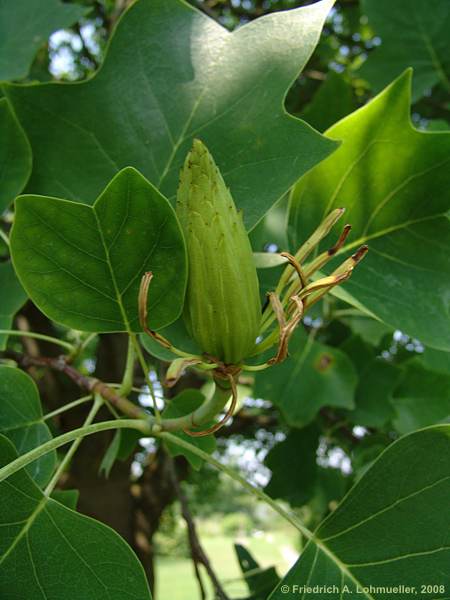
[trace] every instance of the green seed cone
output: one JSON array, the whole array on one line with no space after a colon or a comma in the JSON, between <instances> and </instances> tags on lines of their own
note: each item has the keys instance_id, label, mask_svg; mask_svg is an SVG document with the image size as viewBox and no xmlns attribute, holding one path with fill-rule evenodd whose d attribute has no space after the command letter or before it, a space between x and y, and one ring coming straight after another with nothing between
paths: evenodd
<instances>
[{"instance_id":1,"label":"green seed cone","mask_svg":"<svg viewBox=\"0 0 450 600\"><path fill-rule=\"evenodd\" d=\"M177 198L177 213L185 235L189 260L189 276L184 316L188 329L203 351L228 364L237 364L247 356L254 347L261 319L261 308L257 275L249 239L243 224L242 215L237 209L220 173L206 147L198 140L194 140L193 147L186 159L181 175Z\"/></svg>"}]
</instances>

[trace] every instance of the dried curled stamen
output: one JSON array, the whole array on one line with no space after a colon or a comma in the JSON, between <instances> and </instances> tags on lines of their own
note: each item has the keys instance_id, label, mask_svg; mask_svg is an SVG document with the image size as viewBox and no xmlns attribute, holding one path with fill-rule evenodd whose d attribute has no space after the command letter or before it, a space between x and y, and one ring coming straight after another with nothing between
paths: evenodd
<instances>
[{"instance_id":1,"label":"dried curled stamen","mask_svg":"<svg viewBox=\"0 0 450 600\"><path fill-rule=\"evenodd\" d=\"M269 360L268 364L274 365L283 361L288 357L288 351L289 341L295 329L302 319L304 307L302 300L297 296L292 296L291 299L295 306L294 312L290 320L286 324L284 315L280 318L278 320L280 326L280 330L278 348L276 356ZM273 309L278 319L279 313L279 308L281 307L281 303L276 295L272 294L271 300L277 309ZM273 295L274 300L272 300Z\"/></svg>"},{"instance_id":2,"label":"dried curled stamen","mask_svg":"<svg viewBox=\"0 0 450 600\"><path fill-rule=\"evenodd\" d=\"M307 278L311 277L315 272L325 266L331 259L343 246L351 230L351 225L347 224L344 228L336 243L330 248L326 251L322 253L313 260L304 270L305 276Z\"/></svg>"},{"instance_id":3,"label":"dried curled stamen","mask_svg":"<svg viewBox=\"0 0 450 600\"><path fill-rule=\"evenodd\" d=\"M344 261L330 276L319 279L308 287L316 286L315 290L309 291L308 297L305 303L309 307L314 304L319 300L331 289L335 286L350 278L355 267L365 256L368 251L368 245L363 245L349 258ZM329 284L325 286L326 280L329 280Z\"/></svg>"},{"instance_id":4,"label":"dried curled stamen","mask_svg":"<svg viewBox=\"0 0 450 600\"><path fill-rule=\"evenodd\" d=\"M327 254L330 256L332 256L338 252L343 246L350 232L352 227L350 224L346 224L342 232L335 245L328 249Z\"/></svg>"},{"instance_id":5,"label":"dried curled stamen","mask_svg":"<svg viewBox=\"0 0 450 600\"><path fill-rule=\"evenodd\" d=\"M301 283L301 288L302 288L306 287L307 283L307 279L305 275L301 266L295 257L291 254L287 252L283 252L279 255L285 257L291 265L295 270L296 271Z\"/></svg>"},{"instance_id":6,"label":"dried curled stamen","mask_svg":"<svg viewBox=\"0 0 450 600\"><path fill-rule=\"evenodd\" d=\"M187 368L193 366L198 365L202 363L202 358L191 357L193 358L179 358L174 360L170 365L167 371L165 380L164 385L169 388L174 387L179 380L182 376Z\"/></svg>"},{"instance_id":7,"label":"dried curled stamen","mask_svg":"<svg viewBox=\"0 0 450 600\"><path fill-rule=\"evenodd\" d=\"M229 382L232 395L231 403L226 413L221 421L210 427L204 430L198 431L194 431L187 429L182 430L187 434L192 437L202 437L214 433L223 427L226 423L232 416L236 407L238 396L236 383L235 379L231 373L228 373L226 376ZM195 422L191 424L195 427ZM216 386L218 383L216 380Z\"/></svg>"},{"instance_id":8,"label":"dried curled stamen","mask_svg":"<svg viewBox=\"0 0 450 600\"><path fill-rule=\"evenodd\" d=\"M153 277L153 272L147 272L142 276L138 299L138 309L140 325L145 333L156 340L160 344L169 349L172 347L168 340L148 327L147 322L148 317L147 302L150 284Z\"/></svg>"}]
</instances>

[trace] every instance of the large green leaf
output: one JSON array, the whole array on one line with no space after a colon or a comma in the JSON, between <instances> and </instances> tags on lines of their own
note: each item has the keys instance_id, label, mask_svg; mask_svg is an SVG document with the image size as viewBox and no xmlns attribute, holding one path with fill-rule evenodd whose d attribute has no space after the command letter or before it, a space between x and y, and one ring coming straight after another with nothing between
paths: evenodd
<instances>
[{"instance_id":1,"label":"large green leaf","mask_svg":"<svg viewBox=\"0 0 450 600\"><path fill-rule=\"evenodd\" d=\"M337 586L305 597L312 597L316 600L348 600L355 597L367 600L386 600L411 597L441 599L448 598L450 582L450 545L449 541L450 517L448 502L450 491L450 425L433 427L405 436L387 448L351 490L337 508L316 531L302 553L298 561L271 595L269 600L282 600L300 597L294 586L314 585ZM383 586L410 586L414 591L383 589ZM423 592L422 586L437 586L432 593Z\"/></svg>"},{"instance_id":2,"label":"large green leaf","mask_svg":"<svg viewBox=\"0 0 450 600\"><path fill-rule=\"evenodd\" d=\"M174 211L166 199L133 168L126 168L117 174L92 207L84 204L47 197L23 196L16 201L16 215L11 237L11 251L17 273L29 295L41 310L51 319L79 330L103 332L114 331L139 331L138 312L138 295L140 280L145 271L152 271L154 275L150 288L148 303L149 323L152 328L164 327L179 316L183 303L186 281L186 260L184 242Z\"/></svg>"},{"instance_id":3,"label":"large green leaf","mask_svg":"<svg viewBox=\"0 0 450 600\"><path fill-rule=\"evenodd\" d=\"M0 329L10 329L14 315L21 307L24 303L27 297L16 276L12 263L9 261L0 264ZM7 339L7 334L0 334L0 350L5 350Z\"/></svg>"},{"instance_id":4,"label":"large green leaf","mask_svg":"<svg viewBox=\"0 0 450 600\"><path fill-rule=\"evenodd\" d=\"M45 43L52 32L58 29L69 27L86 13L86 8L75 4L66 4L58 0L0 0L0 80L16 80L26 77L28 73L37 50Z\"/></svg>"},{"instance_id":5,"label":"large green leaf","mask_svg":"<svg viewBox=\"0 0 450 600\"><path fill-rule=\"evenodd\" d=\"M428 90L440 81L449 92L450 90L450 13L447 0L374 0L362 0L362 10L368 16L370 24L382 39L382 45L371 53L359 72L361 76L367 78L377 92L408 67L414 67L413 99L417 100Z\"/></svg>"},{"instance_id":6,"label":"large green leaf","mask_svg":"<svg viewBox=\"0 0 450 600\"><path fill-rule=\"evenodd\" d=\"M327 134L334 138L343 140L342 146L329 158L300 180L293 193L289 227L297 244L308 235L331 209L342 206L347 208L345 220L353 225L352 237L341 252L347 254L362 243L369 243L369 254L342 289L381 320L419 339L427 345L441 349L450 349L450 330L448 323L450 288L450 222L446 216L450 203L450 133L421 133L412 127L409 116L411 72L406 72L372 101L328 130Z\"/></svg>"},{"instance_id":7,"label":"large green leaf","mask_svg":"<svg viewBox=\"0 0 450 600\"><path fill-rule=\"evenodd\" d=\"M29 189L34 193L61 196L84 202L93 202L107 181L121 168L130 165L136 167L170 199L175 195L180 167L195 135L205 142L218 164L249 227L255 224L276 200L306 171L329 154L337 145L322 137L301 121L287 114L283 107L284 96L316 46L324 20L334 0L324 0L300 9L276 13L257 20L230 33L202 13L179 0L137 0L123 16L113 37L103 66L95 77L85 83L5 86L5 92L12 102L36 154Z\"/></svg>"},{"instance_id":8,"label":"large green leaf","mask_svg":"<svg viewBox=\"0 0 450 600\"><path fill-rule=\"evenodd\" d=\"M257 374L255 379L254 396L267 399L279 407L287 423L294 427L302 427L311 422L321 407L326 406L332 406L350 409L354 408L353 396L357 381L356 373L350 360L342 351L316 342L300 328L292 338L289 345L290 357L283 362Z\"/></svg>"},{"instance_id":9,"label":"large green leaf","mask_svg":"<svg viewBox=\"0 0 450 600\"><path fill-rule=\"evenodd\" d=\"M396 415L393 424L400 433L406 433L416 429L444 421L450 421L450 375L429 370L423 367L417 359L406 364L402 378L394 392L392 402Z\"/></svg>"},{"instance_id":10,"label":"large green leaf","mask_svg":"<svg viewBox=\"0 0 450 600\"><path fill-rule=\"evenodd\" d=\"M18 369L8 366L0 366L0 432L8 437L14 444L18 453L22 454L36 447L49 440L52 436L48 427L42 419L42 410L38 391L34 382L28 375ZM51 452L36 460L27 467L28 472L38 485L43 486L49 481L54 470L56 459L56 452Z\"/></svg>"},{"instance_id":11,"label":"large green leaf","mask_svg":"<svg viewBox=\"0 0 450 600\"><path fill-rule=\"evenodd\" d=\"M80 515L56 501L43 495L23 469L0 484L1 507L0 516L0 595L3 600L34 600L41 598L56 600L80 599L99 600L150 600L151 596L142 566L128 545L110 528L90 518ZM11 443L4 437L0 435L0 454L2 466L12 461L17 455Z\"/></svg>"},{"instance_id":12,"label":"large green leaf","mask_svg":"<svg viewBox=\"0 0 450 600\"><path fill-rule=\"evenodd\" d=\"M11 111L6 98L0 99L0 136L1 140L0 149L0 215L4 210L22 190L26 183L31 172L31 149L24 133L17 120Z\"/></svg>"}]
</instances>

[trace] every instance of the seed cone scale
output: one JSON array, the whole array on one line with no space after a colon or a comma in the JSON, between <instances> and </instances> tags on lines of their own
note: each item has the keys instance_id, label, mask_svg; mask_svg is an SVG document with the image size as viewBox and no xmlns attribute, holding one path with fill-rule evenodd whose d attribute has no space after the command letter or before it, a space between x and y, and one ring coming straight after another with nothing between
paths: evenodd
<instances>
[{"instance_id":1,"label":"seed cone scale","mask_svg":"<svg viewBox=\"0 0 450 600\"><path fill-rule=\"evenodd\" d=\"M257 274L253 259L251 245L242 220L242 213L238 212L231 195L211 155L201 141L195 139L192 149L188 155L181 173L176 210L185 236L189 262L189 274L184 316L188 330L204 352L228 364L239 364L254 348L261 320L261 307Z\"/></svg>"}]
</instances>

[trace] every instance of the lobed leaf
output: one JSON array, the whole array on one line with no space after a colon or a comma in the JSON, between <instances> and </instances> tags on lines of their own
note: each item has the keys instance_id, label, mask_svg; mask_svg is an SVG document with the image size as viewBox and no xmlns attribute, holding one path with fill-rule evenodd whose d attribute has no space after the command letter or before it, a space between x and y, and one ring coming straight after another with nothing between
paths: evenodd
<instances>
[{"instance_id":1,"label":"lobed leaf","mask_svg":"<svg viewBox=\"0 0 450 600\"><path fill-rule=\"evenodd\" d=\"M374 49L358 73L370 82L377 93L407 67L414 67L413 92L413 101L417 100L440 81L446 90L450 92L450 39L448 33L450 26L450 13L447 0L383 0L362 0L362 12L369 17L369 23L382 39L381 47Z\"/></svg>"},{"instance_id":2,"label":"lobed leaf","mask_svg":"<svg viewBox=\"0 0 450 600\"><path fill-rule=\"evenodd\" d=\"M292 185L298 177L331 153L337 144L321 136L302 121L286 114L282 104L287 91L308 60L318 41L321 29L334 0L322 0L310 6L265 16L230 33L199 11L179 0L137 0L120 20L110 44L103 66L95 77L83 83L5 86L5 93L11 101L33 147L35 158L29 189L34 193L63 197L84 202L92 202L115 173L127 165L135 166L171 200L175 196L180 168L195 136L201 138L214 156L239 208L243 208L246 227L251 228Z\"/></svg>"},{"instance_id":3,"label":"lobed leaf","mask_svg":"<svg viewBox=\"0 0 450 600\"><path fill-rule=\"evenodd\" d=\"M11 251L17 274L32 299L44 314L56 321L78 330L100 332L123 331L140 331L138 311L138 297L140 281L145 271L152 271L154 275L148 299L149 326L154 329L168 325L179 316L183 305L186 282L186 256L183 237L173 210L165 198L133 168L126 168L116 175L92 207L84 204L47 197L23 196L17 199L15 221L11 236Z\"/></svg>"},{"instance_id":4,"label":"lobed leaf","mask_svg":"<svg viewBox=\"0 0 450 600\"><path fill-rule=\"evenodd\" d=\"M339 292L344 292L348 301L364 308L375 317L432 347L444 350L450 349L450 330L448 326L450 287L450 223L446 215L450 202L450 133L422 133L412 127L409 115L411 72L407 71L373 100L326 131L330 137L343 140L342 146L330 157L301 179L293 191L290 218L290 229L294 243L298 245L333 208L346 207L346 221L353 225L352 236L340 253L347 254L362 244L369 244L369 254Z\"/></svg>"},{"instance_id":5,"label":"lobed leaf","mask_svg":"<svg viewBox=\"0 0 450 600\"><path fill-rule=\"evenodd\" d=\"M66 28L73 24L87 12L85 7L74 4L69 4L56 0L8 0L0 0L0 81L14 80L21 79L27 76L37 50L46 43L50 34L56 30Z\"/></svg>"}]
</instances>

